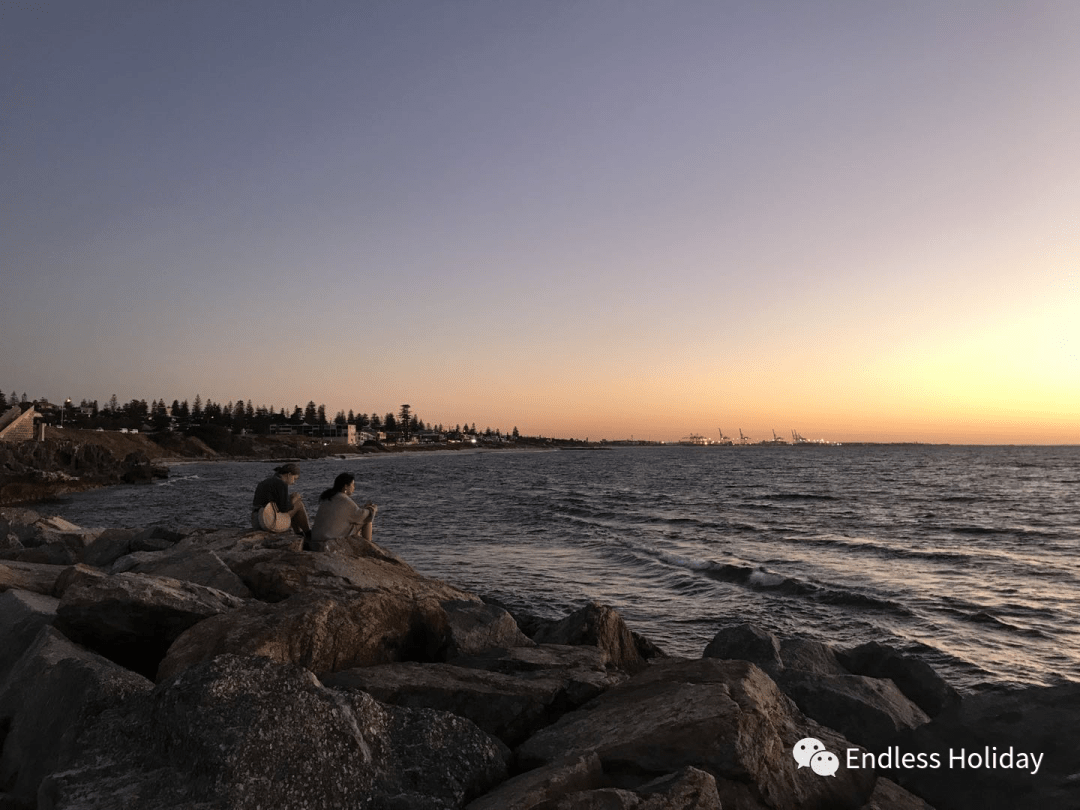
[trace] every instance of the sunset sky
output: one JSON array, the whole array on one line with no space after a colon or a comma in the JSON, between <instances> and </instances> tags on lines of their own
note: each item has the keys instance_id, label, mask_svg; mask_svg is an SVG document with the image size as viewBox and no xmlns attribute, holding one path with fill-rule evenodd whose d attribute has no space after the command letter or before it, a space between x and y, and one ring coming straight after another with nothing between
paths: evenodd
<instances>
[{"instance_id":1,"label":"sunset sky","mask_svg":"<svg viewBox=\"0 0 1080 810\"><path fill-rule=\"evenodd\" d=\"M688 434L804 435L810 439L999 443L1080 443L1080 3L511 2L25 2L0 2L0 388L50 399L242 399L289 410L312 399L330 411L387 412L406 402L424 420L574 437L677 439Z\"/></svg>"}]
</instances>

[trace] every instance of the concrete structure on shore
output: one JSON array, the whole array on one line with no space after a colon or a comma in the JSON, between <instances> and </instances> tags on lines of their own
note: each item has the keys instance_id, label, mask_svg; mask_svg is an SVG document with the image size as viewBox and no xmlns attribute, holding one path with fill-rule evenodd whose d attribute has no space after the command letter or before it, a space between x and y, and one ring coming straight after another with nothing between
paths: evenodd
<instances>
[{"instance_id":1,"label":"concrete structure on shore","mask_svg":"<svg viewBox=\"0 0 1080 810\"><path fill-rule=\"evenodd\" d=\"M31 441L34 437L34 420L41 417L32 406L23 413L19 405L15 405L6 411L0 418L0 441L9 442Z\"/></svg>"}]
</instances>

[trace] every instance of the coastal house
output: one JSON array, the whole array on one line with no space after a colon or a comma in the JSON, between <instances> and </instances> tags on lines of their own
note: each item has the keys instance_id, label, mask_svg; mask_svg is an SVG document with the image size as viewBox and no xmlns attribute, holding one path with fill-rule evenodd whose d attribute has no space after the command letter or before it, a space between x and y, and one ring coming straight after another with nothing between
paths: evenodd
<instances>
[{"instance_id":1,"label":"coastal house","mask_svg":"<svg viewBox=\"0 0 1080 810\"><path fill-rule=\"evenodd\" d=\"M0 441L9 442L31 441L34 437L34 420L40 418L41 414L37 413L33 405L24 412L19 405L15 405L6 411L0 418Z\"/></svg>"},{"instance_id":2,"label":"coastal house","mask_svg":"<svg viewBox=\"0 0 1080 810\"><path fill-rule=\"evenodd\" d=\"M331 443L342 443L353 446L363 442L354 424L341 425L334 423L330 423L323 425L312 425L305 423L300 425L284 424L273 424L269 426L270 435L300 435L321 438Z\"/></svg>"}]
</instances>

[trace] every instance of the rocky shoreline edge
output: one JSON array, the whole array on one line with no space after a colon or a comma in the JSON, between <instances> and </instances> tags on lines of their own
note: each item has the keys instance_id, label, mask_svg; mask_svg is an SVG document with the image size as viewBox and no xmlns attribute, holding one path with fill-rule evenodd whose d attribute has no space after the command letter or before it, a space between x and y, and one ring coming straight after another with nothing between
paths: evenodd
<instances>
[{"instance_id":1,"label":"rocky shoreline edge","mask_svg":"<svg viewBox=\"0 0 1080 810\"><path fill-rule=\"evenodd\" d=\"M781 638L732 618L697 659L675 658L630 630L614 610L593 602L557 622L526 616L422 574L377 544L351 539L324 553L303 552L297 538L250 530L175 527L89 530L24 509L0 512L0 810L122 810L140 808L466 808L470 810L716 810L905 810L1079 806L1080 768L1076 723L1080 684L962 697L924 662L873 642L845 651L808 638ZM839 759L832 776L795 761L796 747L810 737ZM927 756L962 750L964 758L929 767ZM1019 754L1040 756L1038 769L1018 768Z\"/></svg>"},{"instance_id":2,"label":"rocky shoreline edge","mask_svg":"<svg viewBox=\"0 0 1080 810\"><path fill-rule=\"evenodd\" d=\"M327 458L352 458L368 455L414 452L464 452L461 446L418 445L398 446L370 442L361 446L329 444L297 436L255 436L229 437L227 449L215 450L199 439L172 434L154 439L142 434L122 434L49 428L44 442L0 443L0 507L38 503L73 493L121 483L134 484L147 483L170 476L169 465L213 461L255 461L276 463ZM536 451L552 449L545 444L522 440L515 444L486 446L473 450L492 451L523 450Z\"/></svg>"}]
</instances>

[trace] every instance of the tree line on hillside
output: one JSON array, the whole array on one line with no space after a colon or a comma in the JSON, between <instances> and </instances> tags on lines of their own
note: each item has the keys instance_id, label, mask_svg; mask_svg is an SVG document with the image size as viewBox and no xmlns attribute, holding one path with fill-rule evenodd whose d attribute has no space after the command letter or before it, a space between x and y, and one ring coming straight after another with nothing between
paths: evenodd
<instances>
[{"instance_id":1,"label":"tree line on hillside","mask_svg":"<svg viewBox=\"0 0 1080 810\"><path fill-rule=\"evenodd\" d=\"M97 401L82 399L77 406L67 399L63 405L55 405L44 400L29 401L25 392L20 398L14 390L8 397L0 389L0 413L16 403L25 407L32 403L42 412L47 423L82 428L125 429L188 432L199 427L216 426L237 433L268 434L277 430L271 426L322 428L353 426L359 431L400 435L406 439L425 432L454 436L520 436L516 426L510 435L499 429L478 431L475 422L451 427L424 421L405 403L394 413L361 413L338 411L331 419L324 405L309 401L303 409L297 404L289 413L283 408L276 410L241 399L223 404L196 395L191 402L174 400L168 406L163 398L148 402L142 398L121 404L115 393L103 407Z\"/></svg>"}]
</instances>

